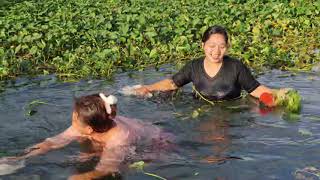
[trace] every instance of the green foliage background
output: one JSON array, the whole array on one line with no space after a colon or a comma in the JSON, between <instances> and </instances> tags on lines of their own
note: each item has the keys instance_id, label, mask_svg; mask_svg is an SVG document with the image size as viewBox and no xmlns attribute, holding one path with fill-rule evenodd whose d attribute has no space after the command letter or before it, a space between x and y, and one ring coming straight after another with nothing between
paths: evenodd
<instances>
[{"instance_id":1,"label":"green foliage background","mask_svg":"<svg viewBox=\"0 0 320 180\"><path fill-rule=\"evenodd\" d=\"M110 0L20 0L12 2L0 0L0 79L6 79L26 74L45 74L54 73L58 75L76 78L87 77L109 77L118 70L137 69L141 70L150 65L156 66L160 64L172 62L181 62L203 55L201 48L201 35L210 25L219 24L225 26L229 31L232 46L230 50L230 54L241 59L251 67L256 68L266 67L287 69L294 68L301 68L308 69L314 62L319 62L320 22L320 1L304 0L294 0L290 1L278 0L236 0L216 1L194 0L134 0L130 1Z\"/></svg>"}]
</instances>

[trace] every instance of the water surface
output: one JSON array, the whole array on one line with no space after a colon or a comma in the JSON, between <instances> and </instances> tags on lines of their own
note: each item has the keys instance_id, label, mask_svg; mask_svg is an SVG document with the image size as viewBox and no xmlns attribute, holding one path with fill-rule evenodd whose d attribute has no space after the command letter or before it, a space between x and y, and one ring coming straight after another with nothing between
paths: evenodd
<instances>
[{"instance_id":1,"label":"water surface","mask_svg":"<svg viewBox=\"0 0 320 180\"><path fill-rule=\"evenodd\" d=\"M280 108L269 111L261 108L251 98L245 98L230 102L221 103L211 106L192 98L190 85L185 87L180 95L160 94L155 97L148 99L124 96L115 91L126 85L149 83L171 76L172 72L171 68L163 68L159 71L149 70L142 72L122 73L115 76L112 81L91 79L72 82L61 82L54 76L42 76L35 78L20 78L14 81L2 82L0 96L0 156L14 155L21 152L25 148L62 131L70 125L72 102L74 97L100 92L114 92L119 98L119 113L124 116L138 118L158 125L176 135L179 150L173 153L168 160L150 162L144 170L169 179L181 179L185 180L204 179L296 179L300 177L317 179L319 176L303 171L307 167L320 168L320 98L319 94L320 84L320 74L303 73L293 74L288 72L272 71L258 77L260 82L271 87L289 87L297 89L303 97L303 105L300 115L287 114ZM18 170L16 173L0 177L0 179L64 179L76 172L95 167L91 164L80 164L70 161L69 157L79 152L78 145L74 143L65 148L28 160L25 168ZM139 180L156 179L135 170L126 170L122 175L122 179ZM43 103L27 106L36 100Z\"/></svg>"}]
</instances>

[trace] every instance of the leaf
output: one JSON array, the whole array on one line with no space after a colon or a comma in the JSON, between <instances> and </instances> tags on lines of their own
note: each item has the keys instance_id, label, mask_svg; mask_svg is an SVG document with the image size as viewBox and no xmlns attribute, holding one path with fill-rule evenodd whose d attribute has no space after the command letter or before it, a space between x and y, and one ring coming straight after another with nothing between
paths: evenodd
<instances>
[{"instance_id":1,"label":"leaf","mask_svg":"<svg viewBox=\"0 0 320 180\"><path fill-rule=\"evenodd\" d=\"M41 42L37 42L37 46L42 49L44 49L46 45L46 44L41 38Z\"/></svg>"},{"instance_id":2,"label":"leaf","mask_svg":"<svg viewBox=\"0 0 320 180\"><path fill-rule=\"evenodd\" d=\"M198 110L194 110L192 113L192 118L197 118L198 117L200 113L199 114Z\"/></svg>"},{"instance_id":3,"label":"leaf","mask_svg":"<svg viewBox=\"0 0 320 180\"><path fill-rule=\"evenodd\" d=\"M1 46L0 48L0 57L4 56L5 53L3 48Z\"/></svg>"},{"instance_id":4,"label":"leaf","mask_svg":"<svg viewBox=\"0 0 320 180\"><path fill-rule=\"evenodd\" d=\"M259 26L254 26L254 29L253 27L252 31L254 35L259 35L260 34L260 30Z\"/></svg>"},{"instance_id":5,"label":"leaf","mask_svg":"<svg viewBox=\"0 0 320 180\"><path fill-rule=\"evenodd\" d=\"M42 36L42 34L37 33L33 33L32 35L32 39L40 39Z\"/></svg>"},{"instance_id":6,"label":"leaf","mask_svg":"<svg viewBox=\"0 0 320 180\"><path fill-rule=\"evenodd\" d=\"M32 55L37 53L38 49L38 47L36 46L32 46L32 47L29 51L30 55L31 53Z\"/></svg>"},{"instance_id":7,"label":"leaf","mask_svg":"<svg viewBox=\"0 0 320 180\"><path fill-rule=\"evenodd\" d=\"M110 32L109 34L109 38L114 40L118 38L118 33L116 32Z\"/></svg>"},{"instance_id":8,"label":"leaf","mask_svg":"<svg viewBox=\"0 0 320 180\"><path fill-rule=\"evenodd\" d=\"M314 134L312 132L307 129L301 128L299 128L298 132L303 135L306 136L311 136Z\"/></svg>"},{"instance_id":9,"label":"leaf","mask_svg":"<svg viewBox=\"0 0 320 180\"><path fill-rule=\"evenodd\" d=\"M19 44L15 49L15 54L16 54L20 51L21 47L21 44Z\"/></svg>"},{"instance_id":10,"label":"leaf","mask_svg":"<svg viewBox=\"0 0 320 180\"><path fill-rule=\"evenodd\" d=\"M127 35L129 30L129 24L122 24L119 29L120 30L120 34L123 35Z\"/></svg>"},{"instance_id":11,"label":"leaf","mask_svg":"<svg viewBox=\"0 0 320 180\"><path fill-rule=\"evenodd\" d=\"M24 112L25 111L27 110L27 111L26 115L31 116L35 114L36 113L38 112L35 110L36 107L42 104L49 105L48 103L40 100L33 100L33 101L23 107Z\"/></svg>"},{"instance_id":12,"label":"leaf","mask_svg":"<svg viewBox=\"0 0 320 180\"><path fill-rule=\"evenodd\" d=\"M151 38L157 36L157 33L153 31L149 32L146 32L145 35L149 38Z\"/></svg>"},{"instance_id":13,"label":"leaf","mask_svg":"<svg viewBox=\"0 0 320 180\"><path fill-rule=\"evenodd\" d=\"M143 16L139 16L139 22L142 26L143 25L146 23L145 17Z\"/></svg>"},{"instance_id":14,"label":"leaf","mask_svg":"<svg viewBox=\"0 0 320 180\"><path fill-rule=\"evenodd\" d=\"M144 166L145 166L145 162L143 161L140 161L136 162L132 163L134 164L129 165L129 168L133 168L139 170L143 170Z\"/></svg>"},{"instance_id":15,"label":"leaf","mask_svg":"<svg viewBox=\"0 0 320 180\"><path fill-rule=\"evenodd\" d=\"M149 55L150 58L157 58L158 56L158 54L157 49L153 48L155 49L152 49Z\"/></svg>"},{"instance_id":16,"label":"leaf","mask_svg":"<svg viewBox=\"0 0 320 180\"><path fill-rule=\"evenodd\" d=\"M32 40L32 39L31 35L28 35L24 37L23 41L26 42L31 42Z\"/></svg>"}]
</instances>

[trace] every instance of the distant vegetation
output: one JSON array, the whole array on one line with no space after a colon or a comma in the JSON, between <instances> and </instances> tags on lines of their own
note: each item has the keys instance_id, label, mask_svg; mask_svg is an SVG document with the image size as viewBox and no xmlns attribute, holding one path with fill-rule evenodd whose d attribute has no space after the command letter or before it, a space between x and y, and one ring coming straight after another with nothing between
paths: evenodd
<instances>
[{"instance_id":1,"label":"distant vegetation","mask_svg":"<svg viewBox=\"0 0 320 180\"><path fill-rule=\"evenodd\" d=\"M200 45L201 34L211 25L220 24L226 27L230 32L232 45L230 53L244 62L254 68L266 67L287 69L292 68L309 68L312 63L319 62L320 22L320 1L306 0L294 0L290 1L280 0L267 1L261 0L234 0L218 1L196 0L118 0L44 0L8 1L0 0L0 79L7 79L22 75L55 73L60 76L65 76L75 78L88 77L109 77L119 69L126 70L132 69L141 70L148 66L156 66L163 63L182 62L203 55Z\"/></svg>"}]
</instances>

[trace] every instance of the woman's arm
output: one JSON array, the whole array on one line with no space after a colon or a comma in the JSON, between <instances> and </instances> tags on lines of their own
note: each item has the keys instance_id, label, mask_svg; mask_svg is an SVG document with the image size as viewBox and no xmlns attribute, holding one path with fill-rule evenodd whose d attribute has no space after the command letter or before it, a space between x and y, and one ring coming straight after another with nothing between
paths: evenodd
<instances>
[{"instance_id":1,"label":"woman's arm","mask_svg":"<svg viewBox=\"0 0 320 180\"><path fill-rule=\"evenodd\" d=\"M86 180L97 179L108 175L111 173L107 173L95 170L93 170L91 171L79 174L76 174L69 177L68 180Z\"/></svg>"},{"instance_id":2,"label":"woman's arm","mask_svg":"<svg viewBox=\"0 0 320 180\"><path fill-rule=\"evenodd\" d=\"M27 159L27 158L42 154L46 153L47 152L52 149L51 143L47 141L43 141L43 142L37 144L30 147L25 150L23 155L17 156L4 157L0 158L0 163L5 163L17 161Z\"/></svg>"},{"instance_id":3,"label":"woman's arm","mask_svg":"<svg viewBox=\"0 0 320 180\"><path fill-rule=\"evenodd\" d=\"M19 158L23 159L39 155L44 154L51 150L56 149L54 145L54 144L49 141L46 141L46 140L42 142L32 146L32 147L26 149L25 152L25 153L27 153L22 156Z\"/></svg>"},{"instance_id":4,"label":"woman's arm","mask_svg":"<svg viewBox=\"0 0 320 180\"><path fill-rule=\"evenodd\" d=\"M155 91L169 91L179 89L177 88L181 87L190 82L192 82L192 76L194 67L197 61L193 61L189 62L175 74L170 78L165 79L149 85L145 85L141 87L135 89L136 95L140 95L145 96Z\"/></svg>"},{"instance_id":5,"label":"woman's arm","mask_svg":"<svg viewBox=\"0 0 320 180\"><path fill-rule=\"evenodd\" d=\"M43 142L34 145L24 150L24 154L19 156L5 157L0 158L0 163L13 161L17 161L29 158L35 156L47 153L49 151L56 149L61 148L65 146L71 142L80 134L71 127L68 128L68 129L61 133L53 137L45 139Z\"/></svg>"},{"instance_id":6,"label":"woman's arm","mask_svg":"<svg viewBox=\"0 0 320 180\"><path fill-rule=\"evenodd\" d=\"M276 90L269 88L263 85L259 85L261 86L258 86L255 90L250 93L250 95L254 96L252 97L260 98L260 96L264 93L268 93L273 94Z\"/></svg>"},{"instance_id":7,"label":"woman's arm","mask_svg":"<svg viewBox=\"0 0 320 180\"><path fill-rule=\"evenodd\" d=\"M34 156L40 155L52 150L61 148L67 145L71 142L76 139L76 137L80 135L74 128L70 127L68 129L61 133L57 135L46 139L42 142L37 144L30 147L25 150L25 154L19 158L28 158Z\"/></svg>"},{"instance_id":8,"label":"woman's arm","mask_svg":"<svg viewBox=\"0 0 320 180\"><path fill-rule=\"evenodd\" d=\"M156 91L167 91L179 89L178 88L175 84L172 79L165 79L160 81L159 81L155 83L148 85L144 85L141 87L135 89L137 95L143 95L143 96Z\"/></svg>"},{"instance_id":9,"label":"woman's arm","mask_svg":"<svg viewBox=\"0 0 320 180\"><path fill-rule=\"evenodd\" d=\"M125 148L118 147L112 148L104 151L101 156L100 161L94 170L79 174L76 174L69 177L68 180L81 180L96 179L101 178L105 176L112 175L118 172L119 172L119 167L121 163L124 159L128 152L128 150L126 146L123 147Z\"/></svg>"},{"instance_id":10,"label":"woman's arm","mask_svg":"<svg viewBox=\"0 0 320 180\"><path fill-rule=\"evenodd\" d=\"M254 97L259 98L260 102L262 100L263 103L268 106L272 107L277 105L276 103L276 99L280 97L285 96L285 95L290 89L291 88L287 88L273 89L269 88L263 85L260 85L253 91L249 94L252 95ZM261 95L263 95L265 93L269 94L270 98L272 98L272 102L270 103L263 102L263 99Z\"/></svg>"}]
</instances>

